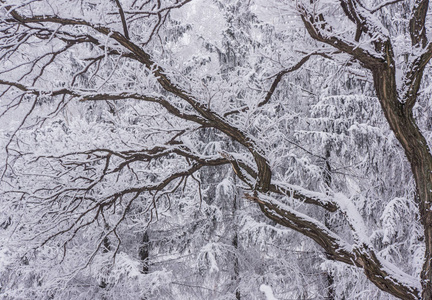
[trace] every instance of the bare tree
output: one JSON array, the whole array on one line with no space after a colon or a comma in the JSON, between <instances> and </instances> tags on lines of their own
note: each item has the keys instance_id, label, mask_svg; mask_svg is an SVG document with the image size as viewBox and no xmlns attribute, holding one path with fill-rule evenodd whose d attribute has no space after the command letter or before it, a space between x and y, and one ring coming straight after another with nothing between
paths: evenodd
<instances>
[{"instance_id":1,"label":"bare tree","mask_svg":"<svg viewBox=\"0 0 432 300\"><path fill-rule=\"evenodd\" d=\"M225 99L222 92L216 98L210 82L194 80L191 74L175 73L175 61L156 42L166 37L160 31L173 9L182 7L191 1L49 1L29 1L18 4L14 1L2 0L1 39L1 70L2 99L8 99L1 117L6 118L18 107L24 112L19 122L11 133L5 146L7 158L2 177L15 186L7 192L16 194L15 203L28 199L26 203L41 204L48 208L35 224L50 220L38 234L44 238L41 246L52 240L58 240L65 253L70 242L87 226L96 226L102 220L107 221L102 233L88 257L90 262L109 235L113 237L110 247L117 250L121 242L117 232L135 202L143 198L150 199L145 211L155 218L158 213L158 202L181 189L181 184L205 167L230 165L246 190L244 197L257 204L267 217L278 224L292 229L313 240L324 249L327 258L363 269L368 279L382 290L402 299L432 299L432 157L428 144L413 114L413 109L418 100L424 72L432 56L432 46L427 37L428 0L414 0L410 9L407 32L412 44L403 51L395 52L393 28L387 29L380 20L379 11L400 1L390 1L373 8L358 0L342 0L325 7L318 1L290 2L282 6L300 20L312 39L318 42L314 50L298 57L297 61L277 73L265 90L257 91L252 105L243 97ZM416 185L418 211L424 230L425 256L420 279L409 275L381 257L368 238L363 219L350 199L340 193L311 191L278 179L278 166L271 164L269 157L274 144L264 140L264 133L249 129L247 115L265 115L265 109L271 102L284 76L299 69L316 56L334 61L348 54L351 64L358 63L372 74L374 88L388 123L405 151ZM59 113L74 100L83 102L98 101L111 101L134 100L151 104L154 114L169 114L158 123L165 129L158 132L162 138L137 141L134 149L95 148L90 150L75 150L55 156L37 155L36 161L56 179L33 176L41 187L32 191L19 187L20 183L9 179L14 177L14 171L27 154L19 150L18 132L28 126L45 122L48 118ZM296 208L291 201L314 206L330 214L340 212L353 238L352 242L344 238L318 218ZM218 149L209 154L188 142L202 128L211 129L233 141L235 147ZM43 102L51 102L52 111L48 114L38 107ZM146 165L155 172L137 173L133 169ZM120 184L111 187L112 182L125 183L120 178L133 178L126 187ZM72 63L80 59L75 71L61 66ZM175 168L160 168L165 162L175 164ZM85 169L92 176L80 176Z\"/></svg>"}]
</instances>

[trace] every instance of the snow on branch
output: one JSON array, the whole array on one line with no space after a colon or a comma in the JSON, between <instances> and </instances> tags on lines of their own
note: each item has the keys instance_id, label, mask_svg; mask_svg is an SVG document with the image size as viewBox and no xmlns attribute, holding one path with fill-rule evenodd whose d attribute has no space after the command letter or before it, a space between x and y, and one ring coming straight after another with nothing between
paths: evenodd
<instances>
[{"instance_id":1,"label":"snow on branch","mask_svg":"<svg viewBox=\"0 0 432 300\"><path fill-rule=\"evenodd\" d=\"M246 198L254 202L258 203L261 209L266 216L281 225L297 231L312 239L323 248L331 259L359 267L363 268L369 279L382 289L401 298L416 299L419 292L420 284L418 280L398 269L390 263L379 257L371 246L360 241L359 244L350 245L340 237L329 229L323 224L317 220L294 210L287 205L283 204L271 197L262 194L256 195L245 194ZM357 220L358 214L354 212L354 216L347 217L351 222L355 230L362 230L360 226L361 221ZM348 215L353 212L345 210Z\"/></svg>"}]
</instances>

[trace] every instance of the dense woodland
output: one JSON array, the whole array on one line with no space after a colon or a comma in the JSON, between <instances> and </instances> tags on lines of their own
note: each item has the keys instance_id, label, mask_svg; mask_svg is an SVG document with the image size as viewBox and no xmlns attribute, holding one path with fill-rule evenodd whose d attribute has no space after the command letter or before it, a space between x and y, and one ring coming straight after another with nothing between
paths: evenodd
<instances>
[{"instance_id":1,"label":"dense woodland","mask_svg":"<svg viewBox=\"0 0 432 300\"><path fill-rule=\"evenodd\" d=\"M432 82L430 33L432 25L428 0L248 0L0 0L0 299L245 299L432 299Z\"/></svg>"}]
</instances>

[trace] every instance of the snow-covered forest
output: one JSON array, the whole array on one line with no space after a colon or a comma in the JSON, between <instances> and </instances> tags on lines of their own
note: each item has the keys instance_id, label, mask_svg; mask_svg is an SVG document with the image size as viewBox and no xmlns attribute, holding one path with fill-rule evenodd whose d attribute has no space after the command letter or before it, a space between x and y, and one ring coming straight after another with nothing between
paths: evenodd
<instances>
[{"instance_id":1,"label":"snow-covered forest","mask_svg":"<svg viewBox=\"0 0 432 300\"><path fill-rule=\"evenodd\" d=\"M249 300L298 299L432 299L432 69L431 17L427 0L0 0L0 299L192 299Z\"/></svg>"}]
</instances>

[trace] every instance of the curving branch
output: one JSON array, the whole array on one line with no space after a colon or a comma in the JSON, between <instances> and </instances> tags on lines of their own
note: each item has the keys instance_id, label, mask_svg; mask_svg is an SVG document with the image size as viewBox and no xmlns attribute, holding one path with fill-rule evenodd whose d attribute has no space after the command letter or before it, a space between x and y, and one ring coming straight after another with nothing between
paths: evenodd
<instances>
[{"instance_id":1,"label":"curving branch","mask_svg":"<svg viewBox=\"0 0 432 300\"><path fill-rule=\"evenodd\" d=\"M330 230L323 224L313 219L308 216L295 211L289 207L275 200L264 195L255 195L245 194L246 198L258 204L265 215L270 219L281 225L295 230L312 239L325 250L327 255L331 259L362 268L369 280L383 290L393 295L402 299L419 299L420 283L414 278L398 270L395 272L392 265L379 258L371 246L363 243L352 246L343 240L336 234Z\"/></svg>"},{"instance_id":2,"label":"curving branch","mask_svg":"<svg viewBox=\"0 0 432 300\"><path fill-rule=\"evenodd\" d=\"M162 88L166 91L185 101L193 107L195 111L205 118L210 126L216 128L229 136L247 148L253 156L258 168L257 190L268 191L271 179L271 170L267 160L264 156L265 151L259 147L257 142L250 136L233 125L203 104L183 89L172 83L166 74L164 69L156 64L151 58L150 55L137 45L118 32L111 30L111 28L100 25L94 24L84 20L63 18L56 16L23 16L11 8L10 14L13 18L6 21L13 23L17 22L25 24L40 23L49 23L60 24L66 26L84 26L94 30L116 41L134 55L135 59L142 63L150 70L151 70Z\"/></svg>"},{"instance_id":3,"label":"curving branch","mask_svg":"<svg viewBox=\"0 0 432 300\"><path fill-rule=\"evenodd\" d=\"M266 150L245 130L239 128L213 110L200 99L176 84L141 45L134 42L129 35L126 17L130 12L122 8L119 1L115 0L118 7L124 33L113 30L108 25L96 24L83 19L63 18L56 15L27 15L19 13L19 7L6 6L9 14L3 21L11 28L26 28L15 40L3 47L7 57L33 36L42 41L56 38L66 44L65 51L74 44L90 44L105 52L104 56L92 57L87 65L72 78L72 88L78 75L85 73L106 56L119 55L141 63L156 79L163 96L145 95L127 92L113 93L66 88L49 91L22 83L24 78L18 81L0 79L0 84L6 86L6 91L18 88L25 95L56 97L69 97L83 101L127 100L132 99L156 103L163 107L172 115L198 124L203 127L215 128L245 148L253 158L255 165L226 152L221 152L219 156L205 156L193 151L177 140L185 131L181 131L166 144L138 151L115 151L108 149L95 149L87 151L70 153L57 158L65 173L60 173L51 166L53 174L67 177L68 172L81 168L88 170L93 175L74 179L76 186L71 188L59 184L39 189L31 196L53 207L66 198L69 202L66 215L56 217L54 223L44 233L53 232L47 241L66 233L72 238L83 228L100 220L106 211L121 207L123 211L118 220L101 241L109 234L117 235L115 229L122 221L130 205L143 194L175 192L178 187L175 183L191 176L203 167L230 164L237 175L254 193L245 197L258 204L265 215L277 223L297 231L311 238L323 248L332 259L363 268L369 279L380 288L398 297L406 299L419 299L420 289L416 280L406 281L389 267L363 239L356 237L356 245L349 245L323 224L275 200L283 196L321 207L331 212L345 209L335 197L311 192L301 188L272 180L272 169L266 157ZM407 93L402 100L397 88L395 61L390 38L376 26L374 16L358 0L342 0L341 5L346 16L357 28L354 40L335 33L322 14L317 15L305 5L299 4L298 10L304 25L312 38L333 47L339 51L350 55L373 73L376 90L389 124L404 148L411 163L418 187L420 212L425 228L431 228L432 214L426 210L432 204L431 188L432 159L426 141L417 127L411 113L411 109L415 102L425 66L431 59L432 47L426 43L423 10L428 1L418 1L413 11L411 37L415 45L421 45L423 52L414 60L406 79ZM103 185L108 176L126 170L136 162L151 162L172 155L177 155L187 167L152 182L118 190L97 198L91 193L98 187ZM318 53L312 53L305 56L293 66L278 73L264 99L257 106L262 107L269 102L284 75L300 68L314 55L323 55ZM431 263L432 229L425 229L427 251L425 268L422 277L423 290L431 290L432 268ZM363 35L371 37L371 48L358 45ZM171 100L172 96L192 109L182 109ZM51 52L51 58L39 74L58 57L57 52ZM355 235L359 233L354 220L347 218ZM149 204L148 210L156 209L156 199L153 194L153 202ZM85 28L90 34L77 33L77 28ZM73 160L72 156L91 156L85 159ZM161 23L161 12L156 12L159 22L152 35ZM101 42L108 39L113 42L113 47ZM182 6L189 1L177 3ZM67 241L63 244L66 250ZM410 277L402 273L402 277Z\"/></svg>"},{"instance_id":4,"label":"curving branch","mask_svg":"<svg viewBox=\"0 0 432 300\"><path fill-rule=\"evenodd\" d=\"M404 75L404 79L402 80L401 99L405 102L404 110L406 115L412 114L412 110L417 101L422 80L425 68L430 61L432 57L432 43L429 43L418 55L411 59L411 61L408 66L407 71Z\"/></svg>"},{"instance_id":5,"label":"curving branch","mask_svg":"<svg viewBox=\"0 0 432 300\"><path fill-rule=\"evenodd\" d=\"M325 57L326 58L330 58L330 57L327 53L323 52L314 52L309 54L308 54L301 58L296 64L277 73L273 82L263 101L262 100L259 104L258 102L258 107L262 107L263 106L269 102L277 87L284 75L295 71L301 68L311 57L316 55Z\"/></svg>"},{"instance_id":6,"label":"curving branch","mask_svg":"<svg viewBox=\"0 0 432 300\"><path fill-rule=\"evenodd\" d=\"M333 34L331 27L325 20L324 15L316 15L305 6L299 3L298 10L301 18L310 36L316 40L329 45L343 52L351 55L367 68L374 68L384 63L378 53L374 53L367 49L360 46L357 42L348 40L339 35ZM361 27L363 31L367 27Z\"/></svg>"},{"instance_id":7,"label":"curving branch","mask_svg":"<svg viewBox=\"0 0 432 300\"><path fill-rule=\"evenodd\" d=\"M418 298L427 299L432 299L432 212L430 208L432 201L432 156L427 141L418 126L412 111L418 97L418 93L423 76L423 72L432 57L432 46L428 43L426 33L426 17L429 4L428 0L416 0L412 9L409 31L414 51L405 69L401 86L396 73L396 62L392 44L390 38L382 34L370 41L370 45L374 47L381 57L372 54L360 48L353 48L354 43L345 41L327 29L328 25L324 22L324 17L317 18L301 5L299 11L303 21L311 37L318 41L328 44L352 56L372 72L375 90L385 116L391 129L404 149L416 182L418 196L416 200L419 206L419 213L424 229L426 251L423 269L421 276L421 292L416 293ZM357 0L346 0L341 3L345 13L351 21L359 25L362 32L375 32L374 28L377 23L373 16L361 7ZM381 289L386 289L386 284L382 284L371 279ZM409 295L402 296L402 291L393 295L404 299L409 297Z\"/></svg>"}]
</instances>

